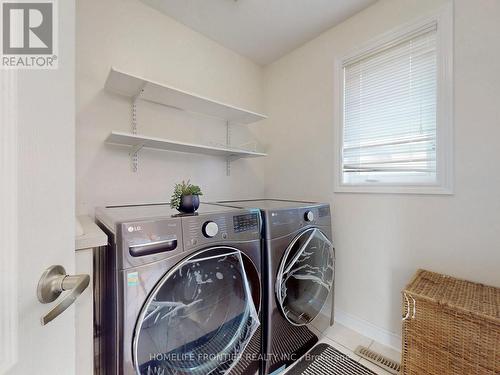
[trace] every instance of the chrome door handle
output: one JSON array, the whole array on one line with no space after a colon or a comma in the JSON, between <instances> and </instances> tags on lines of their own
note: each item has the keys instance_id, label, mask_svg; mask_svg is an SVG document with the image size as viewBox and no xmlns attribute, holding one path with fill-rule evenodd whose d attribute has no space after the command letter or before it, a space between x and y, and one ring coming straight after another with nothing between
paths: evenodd
<instances>
[{"instance_id":1,"label":"chrome door handle","mask_svg":"<svg viewBox=\"0 0 500 375\"><path fill-rule=\"evenodd\" d=\"M81 293L86 289L90 282L90 276L86 274L70 276L66 274L65 268L60 265L55 265L46 269L39 281L37 288L37 296L39 301L44 304L55 301L63 291L70 291L59 304L58 304L45 315L41 319L41 324L45 325L54 319L71 306Z\"/></svg>"}]
</instances>

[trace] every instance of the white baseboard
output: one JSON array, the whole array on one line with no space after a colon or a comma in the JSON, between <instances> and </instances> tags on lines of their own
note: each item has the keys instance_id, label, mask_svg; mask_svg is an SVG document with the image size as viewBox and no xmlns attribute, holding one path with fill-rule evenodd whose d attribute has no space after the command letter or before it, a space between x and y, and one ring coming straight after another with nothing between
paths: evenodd
<instances>
[{"instance_id":1,"label":"white baseboard","mask_svg":"<svg viewBox=\"0 0 500 375\"><path fill-rule=\"evenodd\" d=\"M377 326L371 323L353 315L347 313L338 309L335 309L335 321L343 325L352 330L357 332L382 344L393 348L398 351L401 351L401 337L398 335L383 328Z\"/></svg>"}]
</instances>

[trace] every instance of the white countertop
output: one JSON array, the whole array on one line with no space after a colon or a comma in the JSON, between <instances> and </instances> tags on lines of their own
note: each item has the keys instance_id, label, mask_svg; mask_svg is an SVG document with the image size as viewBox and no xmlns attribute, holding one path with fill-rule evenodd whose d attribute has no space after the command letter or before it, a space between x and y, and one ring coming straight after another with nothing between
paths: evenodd
<instances>
[{"instance_id":1,"label":"white countertop","mask_svg":"<svg viewBox=\"0 0 500 375\"><path fill-rule=\"evenodd\" d=\"M77 216L76 220L77 219L80 223L81 227L83 230L83 234L75 237L75 247L76 251L86 249L104 246L108 245L108 240L107 236L94 222L91 217L87 216Z\"/></svg>"}]
</instances>

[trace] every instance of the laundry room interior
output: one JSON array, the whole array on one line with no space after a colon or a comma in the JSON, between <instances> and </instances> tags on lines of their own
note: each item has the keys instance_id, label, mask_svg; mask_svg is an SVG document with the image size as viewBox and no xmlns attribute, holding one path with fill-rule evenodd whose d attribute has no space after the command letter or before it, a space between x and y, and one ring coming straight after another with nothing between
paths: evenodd
<instances>
[{"instance_id":1,"label":"laundry room interior","mask_svg":"<svg viewBox=\"0 0 500 375\"><path fill-rule=\"evenodd\" d=\"M3 96L3 122L2 142L5 160L12 154L17 164L0 176L5 183L2 205L4 227L5 246L19 251L2 251L2 289L0 374L206 375L211 374L319 374L500 375L500 148L500 0L46 0L57 9L58 69L50 70L2 70L2 84Z\"/></svg>"}]
</instances>

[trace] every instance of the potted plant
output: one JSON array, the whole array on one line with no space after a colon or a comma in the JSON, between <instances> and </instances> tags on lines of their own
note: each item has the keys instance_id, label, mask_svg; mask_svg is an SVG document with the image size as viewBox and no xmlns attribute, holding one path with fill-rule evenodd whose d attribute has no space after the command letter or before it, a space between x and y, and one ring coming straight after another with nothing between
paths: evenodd
<instances>
[{"instance_id":1,"label":"potted plant","mask_svg":"<svg viewBox=\"0 0 500 375\"><path fill-rule=\"evenodd\" d=\"M176 209L182 213L194 213L199 207L200 202L199 197L202 193L200 187L196 185L192 185L189 180L187 182L183 181L181 183L175 184L174 191L170 203L171 208Z\"/></svg>"}]
</instances>

